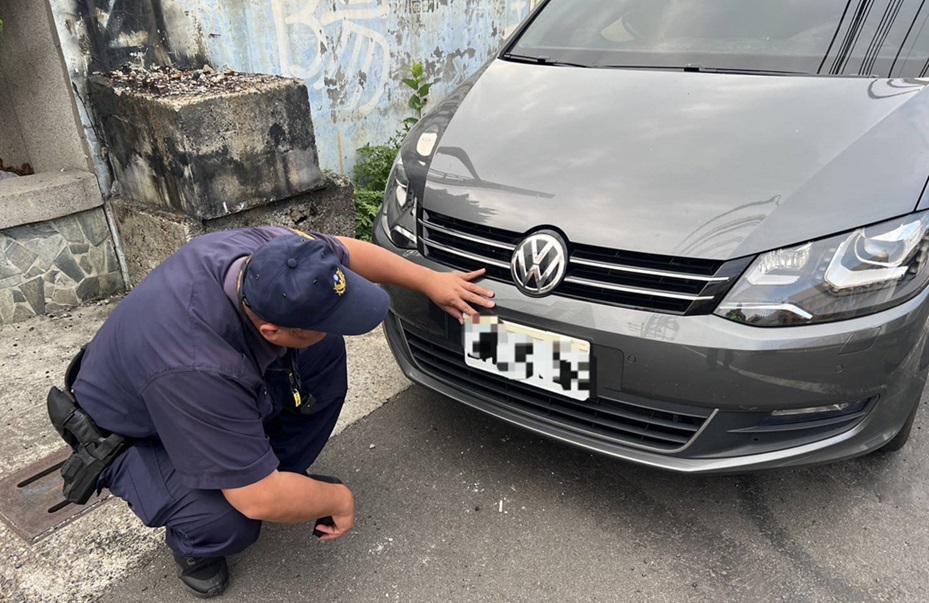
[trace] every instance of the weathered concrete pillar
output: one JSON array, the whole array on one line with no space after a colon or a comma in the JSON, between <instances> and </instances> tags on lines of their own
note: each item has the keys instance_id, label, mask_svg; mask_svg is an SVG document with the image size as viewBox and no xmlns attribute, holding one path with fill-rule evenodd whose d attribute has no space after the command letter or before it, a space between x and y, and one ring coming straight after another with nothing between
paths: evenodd
<instances>
[{"instance_id":1,"label":"weathered concrete pillar","mask_svg":"<svg viewBox=\"0 0 929 603\"><path fill-rule=\"evenodd\" d=\"M65 312L72 307L125 289L104 210L104 199L92 169L60 47L48 3L0 0L3 28L0 45L0 165L30 165L37 173L14 177L7 171L0 172L0 327L40 315Z\"/></svg>"},{"instance_id":2,"label":"weathered concrete pillar","mask_svg":"<svg viewBox=\"0 0 929 603\"><path fill-rule=\"evenodd\" d=\"M326 177L319 169L307 91L302 80L228 71L218 73L209 68L186 72L164 67L148 71L127 68L90 79L91 102L104 133L119 194L111 203L132 281L136 282L162 260L193 237L205 232L248 225L275 224L348 235L354 232L354 209L351 184L346 179Z\"/></svg>"}]
</instances>

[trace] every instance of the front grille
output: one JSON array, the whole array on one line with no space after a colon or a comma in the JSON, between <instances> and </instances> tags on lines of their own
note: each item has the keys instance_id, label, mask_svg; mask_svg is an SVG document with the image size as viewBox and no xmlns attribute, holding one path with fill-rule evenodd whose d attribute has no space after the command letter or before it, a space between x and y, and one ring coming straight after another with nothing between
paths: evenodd
<instances>
[{"instance_id":1,"label":"front grille","mask_svg":"<svg viewBox=\"0 0 929 603\"><path fill-rule=\"evenodd\" d=\"M712 311L747 265L749 259L726 261L671 257L617 250L573 243L569 247L570 257L565 279L551 294L594 302L678 314L704 314ZM440 263L465 271L486 268L488 278L513 284L509 262L514 250L525 234L483 226L424 210L419 222L419 238L423 255Z\"/></svg>"},{"instance_id":2,"label":"front grille","mask_svg":"<svg viewBox=\"0 0 929 603\"><path fill-rule=\"evenodd\" d=\"M607 441L669 453L680 449L687 445L707 420L712 410L693 407L684 412L677 408L673 411L604 398L594 398L581 402L470 367L464 361L462 347L446 340L415 332L404 326L404 334L415 362L424 372L458 389L470 392L503 407Z\"/></svg>"}]
</instances>

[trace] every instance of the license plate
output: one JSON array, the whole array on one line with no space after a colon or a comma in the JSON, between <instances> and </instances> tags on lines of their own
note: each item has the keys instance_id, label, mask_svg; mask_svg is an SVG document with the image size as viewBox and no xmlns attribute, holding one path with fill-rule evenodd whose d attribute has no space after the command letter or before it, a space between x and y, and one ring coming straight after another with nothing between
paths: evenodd
<instances>
[{"instance_id":1,"label":"license plate","mask_svg":"<svg viewBox=\"0 0 929 603\"><path fill-rule=\"evenodd\" d=\"M468 366L495 374L580 401L590 398L590 342L505 321L495 316L466 316L463 332L464 358Z\"/></svg>"}]
</instances>

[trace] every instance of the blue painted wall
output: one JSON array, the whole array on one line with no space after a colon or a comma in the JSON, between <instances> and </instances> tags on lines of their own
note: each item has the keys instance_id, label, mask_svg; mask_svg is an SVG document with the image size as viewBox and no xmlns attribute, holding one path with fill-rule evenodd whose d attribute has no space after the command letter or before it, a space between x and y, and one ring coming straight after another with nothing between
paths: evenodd
<instances>
[{"instance_id":1,"label":"blue painted wall","mask_svg":"<svg viewBox=\"0 0 929 603\"><path fill-rule=\"evenodd\" d=\"M308 87L321 166L342 173L350 173L357 147L384 142L396 131L402 119L412 113L407 107L408 91L401 83L405 67L419 60L424 63L428 77L436 81L429 99L434 104L483 64L495 52L505 38L539 0L197 0L183 3L188 16L194 20L213 64L238 70L272 73L304 79Z\"/></svg>"}]
</instances>

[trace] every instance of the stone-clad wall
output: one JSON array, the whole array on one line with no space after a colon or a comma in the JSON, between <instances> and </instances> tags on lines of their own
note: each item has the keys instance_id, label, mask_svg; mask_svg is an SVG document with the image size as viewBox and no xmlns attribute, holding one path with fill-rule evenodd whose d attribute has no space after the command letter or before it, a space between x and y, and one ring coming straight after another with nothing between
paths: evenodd
<instances>
[{"instance_id":1,"label":"stone-clad wall","mask_svg":"<svg viewBox=\"0 0 929 603\"><path fill-rule=\"evenodd\" d=\"M0 231L0 325L19 321L38 315L60 312L84 302L105 297L124 290L124 286L105 217L101 207L39 223L17 226Z\"/></svg>"}]
</instances>

